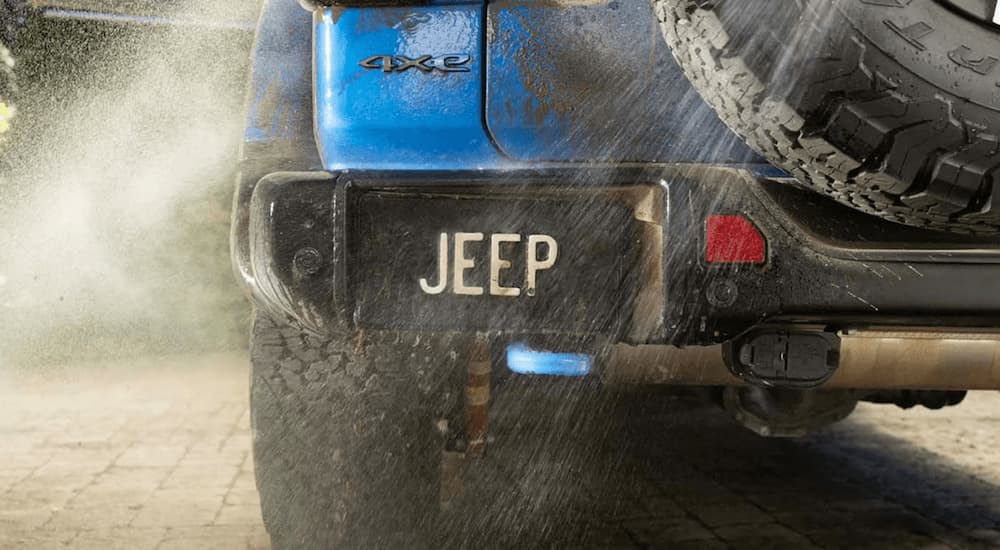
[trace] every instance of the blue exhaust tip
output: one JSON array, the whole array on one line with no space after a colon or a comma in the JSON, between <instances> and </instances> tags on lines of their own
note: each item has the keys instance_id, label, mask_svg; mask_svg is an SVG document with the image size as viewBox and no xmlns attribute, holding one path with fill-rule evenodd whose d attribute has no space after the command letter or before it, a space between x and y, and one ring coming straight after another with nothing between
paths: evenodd
<instances>
[{"instance_id":1,"label":"blue exhaust tip","mask_svg":"<svg viewBox=\"0 0 1000 550\"><path fill-rule=\"evenodd\" d=\"M515 373L522 374L558 376L583 376L588 374L593 366L593 356L585 354L561 353L539 351L533 350L522 343L511 344L507 349L506 358L508 368Z\"/></svg>"}]
</instances>

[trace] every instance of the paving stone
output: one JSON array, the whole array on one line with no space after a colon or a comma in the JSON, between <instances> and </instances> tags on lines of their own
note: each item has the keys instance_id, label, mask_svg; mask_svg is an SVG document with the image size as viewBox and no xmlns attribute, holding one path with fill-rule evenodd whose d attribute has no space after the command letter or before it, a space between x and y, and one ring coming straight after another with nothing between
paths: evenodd
<instances>
[{"instance_id":1,"label":"paving stone","mask_svg":"<svg viewBox=\"0 0 1000 550\"><path fill-rule=\"evenodd\" d=\"M138 508L148 500L156 489L147 485L113 485L109 483L101 483L89 485L79 492L67 503L67 507L84 505L94 508L100 508L107 505L125 504Z\"/></svg>"},{"instance_id":2,"label":"paving stone","mask_svg":"<svg viewBox=\"0 0 1000 550\"><path fill-rule=\"evenodd\" d=\"M740 428L712 408L679 400L662 407L653 403L630 415L627 405L620 416L628 429L617 430L575 424L572 436L551 437L544 449L527 441L491 456L511 466L510 481L523 495L524 515L550 513L560 521L539 521L541 538L574 541L573 547L614 548L955 548L1000 546L1000 429L1000 393L972 393L962 406L936 412L861 405L852 419L801 440L763 440ZM85 365L64 380L11 377L0 389L6 412L0 423L0 548L161 549L270 548L261 520L250 449L245 355L202 360L148 359L140 362L153 368L88 371ZM615 406L603 405L584 411L608 414Z\"/></svg>"},{"instance_id":3,"label":"paving stone","mask_svg":"<svg viewBox=\"0 0 1000 550\"><path fill-rule=\"evenodd\" d=\"M58 507L49 496L44 494L36 495L29 495L19 492L11 492L0 499L0 513L10 512L14 513L32 510L52 511Z\"/></svg>"},{"instance_id":4,"label":"paving stone","mask_svg":"<svg viewBox=\"0 0 1000 550\"><path fill-rule=\"evenodd\" d=\"M227 492L224 498L224 504L232 506L233 505L259 505L259 495L256 488L248 487L235 487Z\"/></svg>"},{"instance_id":5,"label":"paving stone","mask_svg":"<svg viewBox=\"0 0 1000 550\"><path fill-rule=\"evenodd\" d=\"M594 548L609 549L635 549L637 544L635 537L626 530L617 525L595 523L581 527L581 533L574 533L578 536L570 537L567 542L554 544L550 546L571 548L584 546Z\"/></svg>"},{"instance_id":6,"label":"paving stone","mask_svg":"<svg viewBox=\"0 0 1000 550\"><path fill-rule=\"evenodd\" d=\"M814 532L830 531L840 526L849 525L854 521L850 515L824 508L820 505L817 506L788 511L779 511L773 515L779 524L785 525L799 533L806 534Z\"/></svg>"},{"instance_id":7,"label":"paving stone","mask_svg":"<svg viewBox=\"0 0 1000 550\"><path fill-rule=\"evenodd\" d=\"M874 532L850 528L835 531L814 533L809 536L810 540L819 547L829 550L851 550L856 548L873 549L896 548L923 548L938 544L936 540L928 537L916 536L906 533L895 533L891 535L881 532ZM959 548L964 548L968 544L962 544Z\"/></svg>"},{"instance_id":8,"label":"paving stone","mask_svg":"<svg viewBox=\"0 0 1000 550\"><path fill-rule=\"evenodd\" d=\"M112 504L87 502L78 507L68 507L55 511L49 521L44 525L45 529L88 531L96 528L119 527L127 527L136 516L140 507L126 502L120 502Z\"/></svg>"},{"instance_id":9,"label":"paving stone","mask_svg":"<svg viewBox=\"0 0 1000 550\"><path fill-rule=\"evenodd\" d=\"M166 479L162 482L161 487L165 489L172 489L218 487L230 487L239 472L238 466L221 465L217 463L192 466L187 465L175 467Z\"/></svg>"},{"instance_id":10,"label":"paving stone","mask_svg":"<svg viewBox=\"0 0 1000 550\"><path fill-rule=\"evenodd\" d=\"M972 539L1000 547L1000 524L997 529L977 529L969 531L967 534Z\"/></svg>"},{"instance_id":11,"label":"paving stone","mask_svg":"<svg viewBox=\"0 0 1000 550\"><path fill-rule=\"evenodd\" d=\"M177 464L186 451L186 448L182 446L173 446L151 445L140 444L131 447L124 452L115 462L115 466L122 467L144 467L173 466Z\"/></svg>"},{"instance_id":12,"label":"paving stone","mask_svg":"<svg viewBox=\"0 0 1000 550\"><path fill-rule=\"evenodd\" d=\"M14 486L30 476L34 470L26 468L4 471L0 471L0 495L2 495L10 490Z\"/></svg>"},{"instance_id":13,"label":"paving stone","mask_svg":"<svg viewBox=\"0 0 1000 550\"><path fill-rule=\"evenodd\" d=\"M31 530L40 527L48 522L56 510L46 505L37 506L33 505L14 510L0 511L0 531L13 530Z\"/></svg>"},{"instance_id":14,"label":"paving stone","mask_svg":"<svg viewBox=\"0 0 1000 550\"><path fill-rule=\"evenodd\" d=\"M232 482L232 487L256 487L256 483L255 474L251 471L244 471L239 472L236 477Z\"/></svg>"},{"instance_id":15,"label":"paving stone","mask_svg":"<svg viewBox=\"0 0 1000 550\"><path fill-rule=\"evenodd\" d=\"M40 450L29 450L18 452L4 452L3 459L0 463L0 472L20 471L26 469L36 469L41 466L49 460L51 456L51 451Z\"/></svg>"},{"instance_id":16,"label":"paving stone","mask_svg":"<svg viewBox=\"0 0 1000 550\"><path fill-rule=\"evenodd\" d=\"M632 534L636 540L643 544L655 545L696 540L712 540L717 539L716 535L702 524L694 520L685 518L670 520L633 520L622 523L628 532Z\"/></svg>"},{"instance_id":17,"label":"paving stone","mask_svg":"<svg viewBox=\"0 0 1000 550\"><path fill-rule=\"evenodd\" d=\"M765 524L773 521L773 517L755 506L745 501L719 504L709 504L705 505L693 504L686 506L688 510L700 520L711 528L734 525L757 524Z\"/></svg>"},{"instance_id":18,"label":"paving stone","mask_svg":"<svg viewBox=\"0 0 1000 550\"><path fill-rule=\"evenodd\" d=\"M224 505L221 509L214 523L217 525L247 525L252 526L260 524L261 520L261 509L259 504L242 504L240 505Z\"/></svg>"},{"instance_id":19,"label":"paving stone","mask_svg":"<svg viewBox=\"0 0 1000 550\"><path fill-rule=\"evenodd\" d=\"M158 528L132 528L105 528L97 530L82 532L73 542L73 550L155 550L160 544L167 530Z\"/></svg>"},{"instance_id":20,"label":"paving stone","mask_svg":"<svg viewBox=\"0 0 1000 550\"><path fill-rule=\"evenodd\" d=\"M643 506L649 517L655 519L660 519L678 517L682 517L688 513L683 507L671 499L659 497L653 497L651 498L643 498L642 501Z\"/></svg>"},{"instance_id":21,"label":"paving stone","mask_svg":"<svg viewBox=\"0 0 1000 550\"><path fill-rule=\"evenodd\" d=\"M215 448L209 449L201 449L191 448L180 460L176 465L181 468L205 466L219 466L217 465L230 466L242 470L250 454L247 448L239 450L233 450L221 451Z\"/></svg>"},{"instance_id":22,"label":"paving stone","mask_svg":"<svg viewBox=\"0 0 1000 550\"><path fill-rule=\"evenodd\" d=\"M12 548L16 546L22 546L28 544L33 540L41 536L41 534L33 531L35 529L20 525L5 525L0 524L0 548Z\"/></svg>"},{"instance_id":23,"label":"paving stone","mask_svg":"<svg viewBox=\"0 0 1000 550\"><path fill-rule=\"evenodd\" d=\"M815 547L806 537L782 525L772 523L770 524L740 525L724 527L713 530L717 536L731 544L737 545L741 548L798 548L803 550Z\"/></svg>"},{"instance_id":24,"label":"paving stone","mask_svg":"<svg viewBox=\"0 0 1000 550\"><path fill-rule=\"evenodd\" d=\"M271 543L269 535L262 528L252 534L249 538L248 545L248 550L271 550Z\"/></svg>"},{"instance_id":25,"label":"paving stone","mask_svg":"<svg viewBox=\"0 0 1000 550\"><path fill-rule=\"evenodd\" d=\"M11 536L6 535L4 527L0 523L0 548L7 550L64 550L72 547L74 539L78 537L79 533L73 531L37 530L21 533L15 533Z\"/></svg>"},{"instance_id":26,"label":"paving stone","mask_svg":"<svg viewBox=\"0 0 1000 550\"><path fill-rule=\"evenodd\" d=\"M240 549L255 548L270 549L270 542L262 527L241 525L237 526L228 526L212 525L195 528L173 528L168 530L161 545L157 549L195 550L200 549Z\"/></svg>"},{"instance_id":27,"label":"paving stone","mask_svg":"<svg viewBox=\"0 0 1000 550\"><path fill-rule=\"evenodd\" d=\"M217 538L194 537L186 538L170 539L162 541L156 550L246 550L249 545L249 540L243 537L232 539L221 540Z\"/></svg>"},{"instance_id":28,"label":"paving stone","mask_svg":"<svg viewBox=\"0 0 1000 550\"><path fill-rule=\"evenodd\" d=\"M247 537L264 532L263 526L259 522L253 526L235 525L182 526L168 528L164 537L165 539L188 538L212 538L221 539Z\"/></svg>"},{"instance_id":29,"label":"paving stone","mask_svg":"<svg viewBox=\"0 0 1000 550\"><path fill-rule=\"evenodd\" d=\"M35 498L43 498L55 505L60 506L73 495L92 483L94 476L52 476L33 474L8 490L8 496L19 496Z\"/></svg>"},{"instance_id":30,"label":"paving stone","mask_svg":"<svg viewBox=\"0 0 1000 550\"><path fill-rule=\"evenodd\" d=\"M669 543L659 546L654 546L651 548L663 548L669 550L731 550L732 546L720 540L715 540L703 539L701 540L677 541L670 541Z\"/></svg>"},{"instance_id":31,"label":"paving stone","mask_svg":"<svg viewBox=\"0 0 1000 550\"><path fill-rule=\"evenodd\" d=\"M166 527L211 525L214 521L222 506L224 491L201 488L193 489L169 489L156 491L142 507L131 524L136 527L151 526Z\"/></svg>"},{"instance_id":32,"label":"paving stone","mask_svg":"<svg viewBox=\"0 0 1000 550\"><path fill-rule=\"evenodd\" d=\"M170 474L171 468L162 466L119 466L113 465L105 471L95 477L95 483L99 484L104 483L125 486L143 485L150 484L158 485Z\"/></svg>"}]
</instances>

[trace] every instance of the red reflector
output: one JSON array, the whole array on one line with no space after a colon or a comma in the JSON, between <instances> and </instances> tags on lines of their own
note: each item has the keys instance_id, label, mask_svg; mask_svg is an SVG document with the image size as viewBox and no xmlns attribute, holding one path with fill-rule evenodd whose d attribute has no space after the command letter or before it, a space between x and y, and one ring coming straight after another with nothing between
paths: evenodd
<instances>
[{"instance_id":1,"label":"red reflector","mask_svg":"<svg viewBox=\"0 0 1000 550\"><path fill-rule=\"evenodd\" d=\"M710 263L764 263L766 255L766 244L762 235L750 221L741 215L718 215L709 217L706 223L706 261Z\"/></svg>"}]
</instances>

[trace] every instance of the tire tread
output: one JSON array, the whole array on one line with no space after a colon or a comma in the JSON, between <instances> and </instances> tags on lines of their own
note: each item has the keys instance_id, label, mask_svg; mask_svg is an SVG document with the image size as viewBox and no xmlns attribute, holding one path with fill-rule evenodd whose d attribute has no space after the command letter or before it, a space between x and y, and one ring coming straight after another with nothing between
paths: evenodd
<instances>
[{"instance_id":1,"label":"tire tread","mask_svg":"<svg viewBox=\"0 0 1000 550\"><path fill-rule=\"evenodd\" d=\"M325 336L313 335L293 325L257 314L251 337L251 412L256 474L265 524L276 548L387 547L404 540L409 547L432 515L439 489L437 478L444 438L435 424L457 397L446 390L455 354L445 352L446 339L378 333L364 334L340 330Z\"/></svg>"},{"instance_id":2,"label":"tire tread","mask_svg":"<svg viewBox=\"0 0 1000 550\"><path fill-rule=\"evenodd\" d=\"M870 56L883 55L854 32L830 32L822 52L828 52L809 61L822 68L811 82L773 83L774 59L743 50L746 28L731 28L727 25L748 25L724 21L718 12L727 0L653 0L663 35L682 69L702 96L715 108L722 120L751 146L806 186L859 210L897 222L939 230L986 235L1000 233L1000 208L993 208L994 183L1000 178L1000 154L997 135L979 131L973 123L955 116L955 105L964 101L924 82L920 95L909 95L868 69ZM780 2L784 9L797 10L807 25L807 2ZM1000 112L991 121L1000 131ZM833 24L847 26L845 19ZM788 86L785 94L776 88Z\"/></svg>"}]
</instances>

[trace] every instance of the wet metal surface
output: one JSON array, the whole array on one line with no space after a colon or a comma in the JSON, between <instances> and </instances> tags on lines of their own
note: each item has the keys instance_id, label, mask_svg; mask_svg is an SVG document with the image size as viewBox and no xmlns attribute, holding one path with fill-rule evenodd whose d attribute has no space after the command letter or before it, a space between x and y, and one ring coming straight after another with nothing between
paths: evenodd
<instances>
[{"instance_id":1,"label":"wet metal surface","mask_svg":"<svg viewBox=\"0 0 1000 550\"><path fill-rule=\"evenodd\" d=\"M664 43L648 3L641 0L600 0L537 2L514 0L487 4L487 75L486 118L489 131L501 150L520 161L651 161L756 162L760 159L732 135L689 85Z\"/></svg>"},{"instance_id":2,"label":"wet metal surface","mask_svg":"<svg viewBox=\"0 0 1000 550\"><path fill-rule=\"evenodd\" d=\"M528 500L561 519L539 523L536 540L558 547L585 532L588 546L634 548L748 548L966 547L1000 545L1000 414L1000 393L972 393L961 407L940 411L906 410L863 404L847 422L803 440L763 440L734 425L714 409L657 393L629 396L610 406L603 397L592 405L547 410L563 426L536 431L515 427L498 431L495 459L519 455L535 467L511 472ZM112 365L90 364L36 372L0 370L0 548L268 548L260 518L249 453L246 358L234 354L131 361ZM579 418L589 410L613 415L606 423ZM542 398L523 402L527 409L551 407Z\"/></svg>"}]
</instances>

